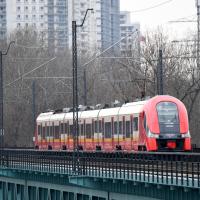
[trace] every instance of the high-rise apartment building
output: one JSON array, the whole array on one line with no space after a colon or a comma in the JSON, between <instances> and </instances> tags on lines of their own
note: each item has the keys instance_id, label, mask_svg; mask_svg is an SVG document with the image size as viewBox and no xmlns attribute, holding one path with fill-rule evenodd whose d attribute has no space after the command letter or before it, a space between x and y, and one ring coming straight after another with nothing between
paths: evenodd
<instances>
[{"instance_id":1,"label":"high-rise apartment building","mask_svg":"<svg viewBox=\"0 0 200 200\"><path fill-rule=\"evenodd\" d=\"M140 24L138 23L131 23L130 16L130 12L126 11L121 11L120 14L120 30L121 36L120 49L122 54L126 54L132 52L133 54L133 51L138 53L139 51L139 45L140 31ZM125 39L122 39L123 37Z\"/></svg>"},{"instance_id":2,"label":"high-rise apartment building","mask_svg":"<svg viewBox=\"0 0 200 200\"><path fill-rule=\"evenodd\" d=\"M63 48L71 48L72 44L72 21L76 19L77 24L81 24L84 18L86 10L93 7L94 13L88 12L83 28L77 28L77 34L78 50L85 52L93 52L101 49L105 49L113 44L120 39L120 25L119 23L120 13L119 9L120 5L119 0L0 0L0 10L3 4L4 5L5 13L4 20L0 19L0 24L4 23L6 34L6 28L8 34L17 28L31 26L44 35L47 43L51 50L63 50Z\"/></svg>"},{"instance_id":3,"label":"high-rise apartment building","mask_svg":"<svg viewBox=\"0 0 200 200\"><path fill-rule=\"evenodd\" d=\"M7 22L6 19L6 0L0 0L0 39L4 39L6 36L7 29L6 22Z\"/></svg>"},{"instance_id":4,"label":"high-rise apartment building","mask_svg":"<svg viewBox=\"0 0 200 200\"><path fill-rule=\"evenodd\" d=\"M78 41L80 41L79 45L82 51L90 51L94 52L95 50L106 49L120 39L120 26L119 22L120 12L120 4L119 0L69 0L69 19L68 17L69 23L69 33L71 33L71 24L72 20L76 20L77 24L81 24L85 14L87 8L93 8L93 12L88 12L88 14L83 27L77 29L77 35ZM71 34L69 34L69 43L71 43Z\"/></svg>"},{"instance_id":5,"label":"high-rise apartment building","mask_svg":"<svg viewBox=\"0 0 200 200\"><path fill-rule=\"evenodd\" d=\"M17 28L32 27L34 28L41 33L42 33L43 31L44 35L47 28L46 20L47 21L45 13L46 13L46 6L47 0L6 0L6 9L7 15L6 13L7 23L7 28L8 34Z\"/></svg>"},{"instance_id":6,"label":"high-rise apartment building","mask_svg":"<svg viewBox=\"0 0 200 200\"><path fill-rule=\"evenodd\" d=\"M46 5L47 9L47 22L48 32L47 30L48 38L48 46L51 48L49 49L55 50L56 48L56 51L62 50L67 47L68 47L68 16L68 0L48 0Z\"/></svg>"}]
</instances>

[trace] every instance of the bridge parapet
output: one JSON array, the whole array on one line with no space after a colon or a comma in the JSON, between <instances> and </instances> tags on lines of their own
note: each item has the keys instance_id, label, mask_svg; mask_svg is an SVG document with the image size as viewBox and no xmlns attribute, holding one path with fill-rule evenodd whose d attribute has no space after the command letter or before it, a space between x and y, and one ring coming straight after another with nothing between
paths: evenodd
<instances>
[{"instance_id":1,"label":"bridge parapet","mask_svg":"<svg viewBox=\"0 0 200 200\"><path fill-rule=\"evenodd\" d=\"M121 152L117 153L111 153L93 152L89 153L79 152L55 151L16 150L0 150L0 174L6 176L12 176L13 174L18 172L39 174L59 176L63 177L65 176L69 177L69 182L73 184L88 186L88 187L101 179L102 182L110 181L114 182L121 181L125 183L130 182L138 183L141 182L147 184L167 185L171 187L176 186L186 188L193 188L200 189L200 154L195 153L191 154L187 153L124 153Z\"/></svg>"}]
</instances>

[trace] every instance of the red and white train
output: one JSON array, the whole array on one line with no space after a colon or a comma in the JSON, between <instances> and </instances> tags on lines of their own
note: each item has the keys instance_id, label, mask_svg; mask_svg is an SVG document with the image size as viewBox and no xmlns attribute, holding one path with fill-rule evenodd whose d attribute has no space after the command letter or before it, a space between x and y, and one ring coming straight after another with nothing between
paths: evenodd
<instances>
[{"instance_id":1,"label":"red and white train","mask_svg":"<svg viewBox=\"0 0 200 200\"><path fill-rule=\"evenodd\" d=\"M189 130L188 118L186 109L183 103L179 100L171 96L165 95L160 96L156 96L148 100L129 103L124 104L120 107L92 110L79 111L78 115L79 119L79 148L85 151L92 151L99 150L107 152L110 152L118 150L127 151L139 151L143 150L150 151L175 150L180 151L187 151L191 150L191 138ZM40 149L69 150L73 150L74 141L73 140L73 112L64 112L58 113L51 111L52 112L41 113L37 119L37 127L34 139L35 148Z\"/></svg>"}]
</instances>

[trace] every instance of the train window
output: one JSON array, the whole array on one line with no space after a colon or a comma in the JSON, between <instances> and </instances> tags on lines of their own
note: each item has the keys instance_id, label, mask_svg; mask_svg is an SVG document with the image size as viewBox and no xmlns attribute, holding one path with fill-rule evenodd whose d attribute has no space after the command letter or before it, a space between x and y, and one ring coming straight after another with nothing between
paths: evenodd
<instances>
[{"instance_id":1,"label":"train window","mask_svg":"<svg viewBox=\"0 0 200 200\"><path fill-rule=\"evenodd\" d=\"M60 130L61 134L64 134L64 124L62 122L60 125Z\"/></svg>"},{"instance_id":2,"label":"train window","mask_svg":"<svg viewBox=\"0 0 200 200\"><path fill-rule=\"evenodd\" d=\"M91 131L92 127L91 124L87 124L85 125L86 129L85 128L86 132L86 138L91 138L91 133L92 129Z\"/></svg>"},{"instance_id":3,"label":"train window","mask_svg":"<svg viewBox=\"0 0 200 200\"><path fill-rule=\"evenodd\" d=\"M179 121L178 110L176 104L171 102L162 102L157 105L157 109L159 121L159 123L178 123Z\"/></svg>"},{"instance_id":4,"label":"train window","mask_svg":"<svg viewBox=\"0 0 200 200\"><path fill-rule=\"evenodd\" d=\"M59 139L59 126L54 126L55 130L55 138L58 139Z\"/></svg>"},{"instance_id":5,"label":"train window","mask_svg":"<svg viewBox=\"0 0 200 200\"><path fill-rule=\"evenodd\" d=\"M125 120L123 118L123 122L122 126L123 130L122 129L122 134L125 135Z\"/></svg>"},{"instance_id":6,"label":"train window","mask_svg":"<svg viewBox=\"0 0 200 200\"><path fill-rule=\"evenodd\" d=\"M83 136L84 136L84 124L80 124L80 135Z\"/></svg>"},{"instance_id":7,"label":"train window","mask_svg":"<svg viewBox=\"0 0 200 200\"><path fill-rule=\"evenodd\" d=\"M99 120L99 133L103 132L102 131L102 120Z\"/></svg>"},{"instance_id":8,"label":"train window","mask_svg":"<svg viewBox=\"0 0 200 200\"><path fill-rule=\"evenodd\" d=\"M111 122L105 122L105 138L111 138Z\"/></svg>"},{"instance_id":9,"label":"train window","mask_svg":"<svg viewBox=\"0 0 200 200\"><path fill-rule=\"evenodd\" d=\"M147 134L149 130L146 120L146 115L144 115L144 128L146 131Z\"/></svg>"},{"instance_id":10,"label":"train window","mask_svg":"<svg viewBox=\"0 0 200 200\"><path fill-rule=\"evenodd\" d=\"M68 122L64 124L65 130L65 134L69 134L69 123Z\"/></svg>"},{"instance_id":11,"label":"train window","mask_svg":"<svg viewBox=\"0 0 200 200\"><path fill-rule=\"evenodd\" d=\"M46 136L49 137L49 126L46 126Z\"/></svg>"},{"instance_id":12,"label":"train window","mask_svg":"<svg viewBox=\"0 0 200 200\"><path fill-rule=\"evenodd\" d=\"M68 135L73 136L73 125L69 125L69 130L70 128L69 133L70 134Z\"/></svg>"},{"instance_id":13,"label":"train window","mask_svg":"<svg viewBox=\"0 0 200 200\"><path fill-rule=\"evenodd\" d=\"M41 125L38 125L38 135L41 135Z\"/></svg>"},{"instance_id":14,"label":"train window","mask_svg":"<svg viewBox=\"0 0 200 200\"><path fill-rule=\"evenodd\" d=\"M133 122L133 131L138 131L138 117L134 117Z\"/></svg>"},{"instance_id":15,"label":"train window","mask_svg":"<svg viewBox=\"0 0 200 200\"><path fill-rule=\"evenodd\" d=\"M94 136L95 124L93 120L92 123L92 136Z\"/></svg>"},{"instance_id":16,"label":"train window","mask_svg":"<svg viewBox=\"0 0 200 200\"><path fill-rule=\"evenodd\" d=\"M42 129L42 139L45 139L45 126L43 126Z\"/></svg>"},{"instance_id":17,"label":"train window","mask_svg":"<svg viewBox=\"0 0 200 200\"><path fill-rule=\"evenodd\" d=\"M130 129L130 121L126 121L126 138L130 138L130 132L131 134Z\"/></svg>"},{"instance_id":18,"label":"train window","mask_svg":"<svg viewBox=\"0 0 200 200\"><path fill-rule=\"evenodd\" d=\"M104 120L102 120L102 132L104 136Z\"/></svg>"},{"instance_id":19,"label":"train window","mask_svg":"<svg viewBox=\"0 0 200 200\"><path fill-rule=\"evenodd\" d=\"M118 134L117 127L118 129L118 123L116 122L114 122L114 134Z\"/></svg>"},{"instance_id":20,"label":"train window","mask_svg":"<svg viewBox=\"0 0 200 200\"><path fill-rule=\"evenodd\" d=\"M98 133L98 121L96 121L94 122L95 126L95 130L94 128L95 133Z\"/></svg>"},{"instance_id":21,"label":"train window","mask_svg":"<svg viewBox=\"0 0 200 200\"><path fill-rule=\"evenodd\" d=\"M179 133L180 131L179 116L178 109L176 104L171 102L159 102L156 107L157 109L159 125L160 129L160 133L163 134L167 133L167 134L171 133L171 134L175 133Z\"/></svg>"},{"instance_id":22,"label":"train window","mask_svg":"<svg viewBox=\"0 0 200 200\"><path fill-rule=\"evenodd\" d=\"M121 134L122 134L122 121L119 121L118 124L118 133Z\"/></svg>"},{"instance_id":23,"label":"train window","mask_svg":"<svg viewBox=\"0 0 200 200\"><path fill-rule=\"evenodd\" d=\"M53 129L51 124L49 127L49 136L52 136L53 134L53 130L51 129Z\"/></svg>"},{"instance_id":24,"label":"train window","mask_svg":"<svg viewBox=\"0 0 200 200\"><path fill-rule=\"evenodd\" d=\"M144 128L146 131L146 115L144 115Z\"/></svg>"}]
</instances>

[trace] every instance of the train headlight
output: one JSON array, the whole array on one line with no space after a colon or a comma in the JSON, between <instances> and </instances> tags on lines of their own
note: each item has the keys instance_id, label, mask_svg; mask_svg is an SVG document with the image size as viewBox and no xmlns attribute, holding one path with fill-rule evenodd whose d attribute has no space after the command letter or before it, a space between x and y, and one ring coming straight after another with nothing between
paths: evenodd
<instances>
[{"instance_id":1,"label":"train headlight","mask_svg":"<svg viewBox=\"0 0 200 200\"><path fill-rule=\"evenodd\" d=\"M152 133L149 129L148 134L148 136L151 138L159 138L159 135L154 133Z\"/></svg>"},{"instance_id":2,"label":"train headlight","mask_svg":"<svg viewBox=\"0 0 200 200\"><path fill-rule=\"evenodd\" d=\"M182 138L190 138L191 136L190 137L190 132L188 131L187 133L181 134Z\"/></svg>"}]
</instances>

